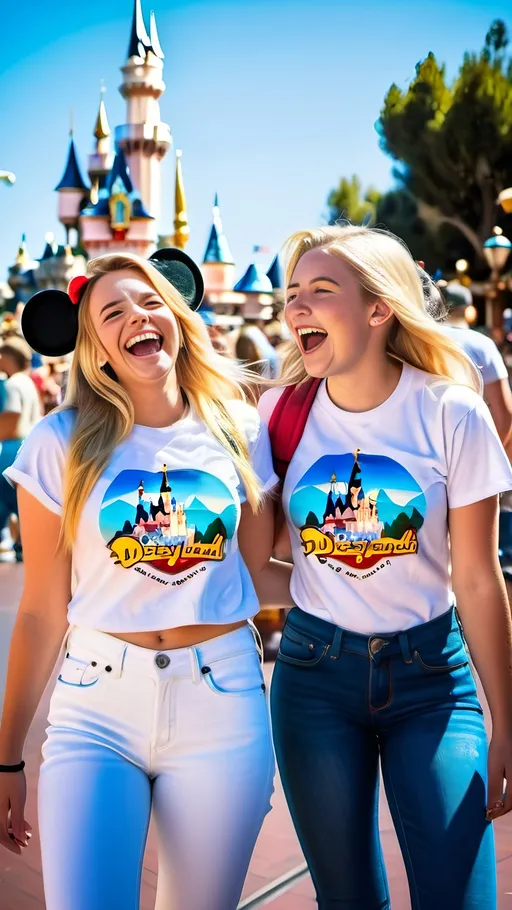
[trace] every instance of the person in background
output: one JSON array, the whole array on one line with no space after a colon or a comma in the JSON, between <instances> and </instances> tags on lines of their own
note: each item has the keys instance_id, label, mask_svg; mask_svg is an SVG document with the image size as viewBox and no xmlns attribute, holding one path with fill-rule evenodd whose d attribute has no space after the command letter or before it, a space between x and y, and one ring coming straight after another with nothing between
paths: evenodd
<instances>
[{"instance_id":1,"label":"person in background","mask_svg":"<svg viewBox=\"0 0 512 910\"><path fill-rule=\"evenodd\" d=\"M444 295L448 308L448 315L442 329L461 346L480 370L484 387L484 397L491 413L499 436L510 458L512 454L512 395L507 368L500 352L493 340L482 333L470 328L465 316L466 309L473 304L472 292L455 280L444 289Z\"/></svg>"},{"instance_id":2,"label":"person in background","mask_svg":"<svg viewBox=\"0 0 512 910\"><path fill-rule=\"evenodd\" d=\"M41 407L38 392L29 374L31 366L31 350L22 338L10 337L0 343L0 372L6 376L3 391L3 403L0 415L0 537L11 515L17 516L16 493L3 476L3 471L13 463L22 442L39 420L41 416ZM11 527L15 532L15 543L14 548L17 560L21 561L21 543L16 533L17 525L15 521Z\"/></svg>"}]
</instances>

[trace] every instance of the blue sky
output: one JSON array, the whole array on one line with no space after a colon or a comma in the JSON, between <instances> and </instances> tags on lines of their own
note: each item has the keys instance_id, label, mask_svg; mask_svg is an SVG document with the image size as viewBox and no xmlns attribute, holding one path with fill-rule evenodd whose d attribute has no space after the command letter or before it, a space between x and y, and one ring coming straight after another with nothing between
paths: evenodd
<instances>
[{"instance_id":1,"label":"blue sky","mask_svg":"<svg viewBox=\"0 0 512 910\"><path fill-rule=\"evenodd\" d=\"M374 126L387 88L394 81L405 87L414 73L415 64L432 49L453 76L466 49L479 49L492 18L500 17L512 23L512 0L432 0L421 5L402 0L384 2L321 0L144 0L146 19L154 6L164 55L164 78L168 88L161 101L162 118L171 125L175 148L181 148L191 230L188 252L201 259L210 227L213 196L218 190L225 229L240 275L252 257L252 245L259 244L276 250L291 231L321 222L328 193L341 176L358 173L364 183L384 189L391 184L391 161L381 152ZM92 145L101 78L108 89L105 97L111 128L125 121L125 105L117 90L127 49L133 0L90 0L84 5L61 0L27 0L7 3L2 11L2 53L0 57L1 167L17 174L15 187L0 187L0 281L14 258L20 234L25 230L31 255L42 255L45 233L52 230L62 243L63 234L56 217L57 196L53 191L64 168L71 108L73 112L75 138L83 171ZM163 162L163 214L160 232L172 231L174 160L172 151Z\"/></svg>"}]
</instances>

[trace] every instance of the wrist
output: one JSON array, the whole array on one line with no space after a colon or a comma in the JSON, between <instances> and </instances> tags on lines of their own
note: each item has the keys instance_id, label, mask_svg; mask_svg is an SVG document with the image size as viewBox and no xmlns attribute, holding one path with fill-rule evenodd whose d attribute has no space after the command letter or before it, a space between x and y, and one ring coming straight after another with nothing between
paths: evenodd
<instances>
[{"instance_id":1,"label":"wrist","mask_svg":"<svg viewBox=\"0 0 512 910\"><path fill-rule=\"evenodd\" d=\"M0 737L0 764L7 765L17 765L22 761L23 755L23 744L12 741L8 742L4 740Z\"/></svg>"}]
</instances>

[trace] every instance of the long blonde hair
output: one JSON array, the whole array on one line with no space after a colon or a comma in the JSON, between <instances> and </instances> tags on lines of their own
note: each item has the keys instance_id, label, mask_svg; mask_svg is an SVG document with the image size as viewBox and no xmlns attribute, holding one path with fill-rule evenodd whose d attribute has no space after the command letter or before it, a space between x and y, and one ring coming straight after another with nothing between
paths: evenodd
<instances>
[{"instance_id":1,"label":"long blonde hair","mask_svg":"<svg viewBox=\"0 0 512 910\"><path fill-rule=\"evenodd\" d=\"M244 483L247 500L255 512L258 508L260 500L260 485L251 465L246 437L233 420L223 402L232 399L244 399L242 384L252 380L250 374L236 363L214 351L201 317L191 310L178 292L149 262L134 255L110 254L92 260L88 265L89 281L79 307L79 324L76 348L71 367L67 392L63 408L76 408L77 414L66 463L61 542L66 549L72 548L78 524L85 502L106 466L116 446L129 436L134 424L133 405L127 393L109 368L100 368L99 359L106 354L92 323L89 306L92 289L99 279L110 272L123 269L134 270L147 279L177 319L182 343L176 363L177 381L195 412L229 453Z\"/></svg>"},{"instance_id":2,"label":"long blonde hair","mask_svg":"<svg viewBox=\"0 0 512 910\"><path fill-rule=\"evenodd\" d=\"M309 249L322 248L345 261L356 275L365 294L371 298L380 298L389 305L395 317L387 341L387 353L396 359L426 372L470 387L480 393L481 381L479 371L462 349L442 329L426 308L424 292L416 264L404 244L397 238L386 231L358 226L330 226L295 232L285 243L285 288L289 283L298 261ZM283 371L278 385L300 384L308 378L300 351L295 342L291 342L285 355Z\"/></svg>"}]
</instances>

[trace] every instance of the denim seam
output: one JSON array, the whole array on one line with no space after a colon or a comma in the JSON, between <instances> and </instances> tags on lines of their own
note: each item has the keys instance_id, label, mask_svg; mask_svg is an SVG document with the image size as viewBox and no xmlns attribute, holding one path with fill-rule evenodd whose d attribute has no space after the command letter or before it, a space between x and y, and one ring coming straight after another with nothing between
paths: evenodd
<instances>
[{"instance_id":1,"label":"denim seam","mask_svg":"<svg viewBox=\"0 0 512 910\"><path fill-rule=\"evenodd\" d=\"M405 828L402 819L399 806L397 800L390 770L387 767L386 772L396 813L402 833L404 848L406 852L410 870L410 874L414 889L414 894L418 910L421 910L419 894L414 871L414 867L408 845Z\"/></svg>"},{"instance_id":2,"label":"denim seam","mask_svg":"<svg viewBox=\"0 0 512 910\"><path fill-rule=\"evenodd\" d=\"M368 698L369 705L369 709L371 714L375 714L383 710L389 706L392 700L394 692L393 685L393 679L392 668L390 664L389 671L389 680L388 699L386 703L378 707L374 707L371 700L371 675L373 667L374 662L370 661L370 674Z\"/></svg>"}]
</instances>

